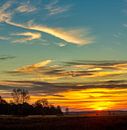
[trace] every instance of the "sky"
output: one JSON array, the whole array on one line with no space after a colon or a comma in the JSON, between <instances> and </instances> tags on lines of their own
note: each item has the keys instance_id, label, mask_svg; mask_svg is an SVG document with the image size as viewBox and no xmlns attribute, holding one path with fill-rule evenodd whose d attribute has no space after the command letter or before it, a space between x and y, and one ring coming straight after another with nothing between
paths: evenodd
<instances>
[{"instance_id":1,"label":"sky","mask_svg":"<svg viewBox=\"0 0 127 130\"><path fill-rule=\"evenodd\" d=\"M0 0L0 95L7 100L11 100L11 91L15 88L23 88L28 89L31 95L31 102L35 101L41 98L47 98L51 104L59 105L65 108L67 107L71 110L116 110L127 110L127 54L126 56L127 44L127 0L21 0L23 1L15 0Z\"/></svg>"}]
</instances>

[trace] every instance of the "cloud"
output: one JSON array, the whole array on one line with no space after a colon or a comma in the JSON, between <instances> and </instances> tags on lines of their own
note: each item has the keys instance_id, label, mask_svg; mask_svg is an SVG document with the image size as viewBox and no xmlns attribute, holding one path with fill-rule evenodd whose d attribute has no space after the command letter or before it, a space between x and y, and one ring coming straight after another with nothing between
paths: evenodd
<instances>
[{"instance_id":1,"label":"cloud","mask_svg":"<svg viewBox=\"0 0 127 130\"><path fill-rule=\"evenodd\" d=\"M6 81L0 82L0 86L1 94L5 97L9 97L9 91L7 90L11 90L16 87L19 88L25 88L29 90L31 94L31 102L38 99L43 96L48 99L52 102L56 104L58 103L62 106L69 106L70 108L74 108L76 109L78 104L78 109L83 109L94 110L102 108L105 109L118 109L125 108L125 106L127 102L125 101L127 94L127 81L125 80L120 80L120 78L114 80L110 80L107 78L104 80L99 80L97 83L96 78L100 77L99 78L107 76L112 77L114 76L127 74L127 62L125 61L73 61L69 63L65 64L59 64L59 65L52 63L52 60L46 60L31 65L27 65L16 69L15 71L16 73L27 74L32 74L34 77L34 79L26 78L15 81ZM92 82L87 82L87 78L92 78ZM36 77L40 74L42 81ZM54 78L56 82L48 83ZM59 79L62 79L60 78L65 78L62 83ZM71 82L66 82L66 78ZM82 77L86 81L82 82ZM74 81L73 83L71 79L73 77ZM81 80L77 80L78 77ZM45 81L47 80L48 82Z\"/></svg>"},{"instance_id":2,"label":"cloud","mask_svg":"<svg viewBox=\"0 0 127 130\"><path fill-rule=\"evenodd\" d=\"M15 70L18 72L21 73L29 73L35 71L40 68L44 67L53 61L51 60L47 60L34 64L25 66Z\"/></svg>"},{"instance_id":3,"label":"cloud","mask_svg":"<svg viewBox=\"0 0 127 130\"><path fill-rule=\"evenodd\" d=\"M68 31L67 29L59 28L54 28L46 26L33 24L28 22L27 25L19 24L9 21L7 21L7 23L13 26L14 26L27 29L32 30L43 32L44 32L58 38L63 40L69 43L79 45L83 45L88 44L94 41L94 38L89 36L88 37L88 33L87 29L86 31L82 29L72 29Z\"/></svg>"},{"instance_id":4,"label":"cloud","mask_svg":"<svg viewBox=\"0 0 127 130\"><path fill-rule=\"evenodd\" d=\"M110 109L110 110L126 108L127 100L126 102L127 92L126 84L121 85L123 84L118 85L117 83L109 87L110 83L106 85L103 85L103 83L100 85L93 83L92 85L90 84L85 84L81 86L75 85L77 84L67 83L52 83L33 81L2 81L4 82L0 82L0 90L1 96L7 99L9 98L10 100L11 96L11 91L15 88L24 88L28 90L29 90L31 97L31 101L32 103L37 100L43 97L47 98L48 99L50 103L55 103L56 105L58 104L63 107L66 107L83 110L96 110L100 108Z\"/></svg>"},{"instance_id":5,"label":"cloud","mask_svg":"<svg viewBox=\"0 0 127 130\"><path fill-rule=\"evenodd\" d=\"M54 42L55 45L60 47L64 47L68 44L65 42Z\"/></svg>"},{"instance_id":6,"label":"cloud","mask_svg":"<svg viewBox=\"0 0 127 130\"><path fill-rule=\"evenodd\" d=\"M62 43L58 43L56 44L60 47L63 47L67 45L68 44L64 43L60 42Z\"/></svg>"},{"instance_id":7,"label":"cloud","mask_svg":"<svg viewBox=\"0 0 127 130\"><path fill-rule=\"evenodd\" d=\"M19 6L15 9L16 12L25 13L35 12L37 10L34 6L26 5L28 4L23 4Z\"/></svg>"},{"instance_id":8,"label":"cloud","mask_svg":"<svg viewBox=\"0 0 127 130\"><path fill-rule=\"evenodd\" d=\"M92 42L93 38L89 38L84 36L84 38L81 38L80 35L88 32L86 31L87 32L83 32L83 30L79 30L81 31L74 29L73 28L70 32L70 30L68 31L61 28L52 28L47 26L37 25L32 25L34 26L30 26L27 28L34 30L44 32L54 36L63 40L70 43L80 45L88 44ZM73 33L74 32L76 33Z\"/></svg>"},{"instance_id":9,"label":"cloud","mask_svg":"<svg viewBox=\"0 0 127 130\"><path fill-rule=\"evenodd\" d=\"M63 62L67 65L89 65L87 64L92 65L99 65L100 66L105 65L106 66L113 65L121 63L126 63L127 61L111 60L100 60L102 61L96 60L73 60L75 61Z\"/></svg>"},{"instance_id":10,"label":"cloud","mask_svg":"<svg viewBox=\"0 0 127 130\"><path fill-rule=\"evenodd\" d=\"M9 1L5 3L0 7L0 10L5 11L9 8L10 8L13 2L14 1Z\"/></svg>"},{"instance_id":11,"label":"cloud","mask_svg":"<svg viewBox=\"0 0 127 130\"><path fill-rule=\"evenodd\" d=\"M13 10L9 10L12 5L13 2L14 4L14 1L8 1L4 3L0 8L0 22L6 22L11 20L13 15L18 12L22 13L26 13L33 12L37 10L35 7L25 4L23 4L19 6L15 9L12 11Z\"/></svg>"},{"instance_id":12,"label":"cloud","mask_svg":"<svg viewBox=\"0 0 127 130\"><path fill-rule=\"evenodd\" d=\"M13 1L9 1L5 3L0 7L0 22L4 22L11 19L12 13L7 11L11 6Z\"/></svg>"},{"instance_id":13,"label":"cloud","mask_svg":"<svg viewBox=\"0 0 127 130\"><path fill-rule=\"evenodd\" d=\"M44 60L46 61L42 61L40 62L35 64L29 65L24 66L11 71L6 71L7 74L15 76L21 76L25 75L24 76L30 75L33 76L29 79L33 80L37 81L35 80L46 81L50 81L60 79L58 78L62 77L56 74L50 74L52 75L48 74L45 73L47 73L54 69L59 69L61 72L60 67L54 66L49 66L50 63L52 63L52 60ZM28 78L27 76L26 79Z\"/></svg>"},{"instance_id":14,"label":"cloud","mask_svg":"<svg viewBox=\"0 0 127 130\"><path fill-rule=\"evenodd\" d=\"M41 73L43 78L46 74L48 79L48 76L50 80L50 76L53 76L55 79L57 76L57 80L58 78L69 77L67 78L74 77L78 77L82 78L86 77L89 78L100 77L111 76L115 75L126 74L127 72L125 71L121 71L126 69L126 64L116 64L112 66L110 66L106 64L105 66L103 65L104 66L93 65L87 64L89 65L74 65L65 67L61 66L56 66L58 65L52 66L45 66L45 68L37 67L38 70L37 73ZM24 70L22 71L17 71L21 73L22 72L32 72L34 71L33 66L32 68L29 64L27 68L27 66L20 69L16 69L19 70ZM109 69L110 67L110 71ZM38 66L38 63L37 64ZM31 69L28 69L29 68ZM67 70L68 69L70 70Z\"/></svg>"},{"instance_id":15,"label":"cloud","mask_svg":"<svg viewBox=\"0 0 127 130\"><path fill-rule=\"evenodd\" d=\"M12 35L20 36L24 36L26 38L23 38L13 41L14 43L18 43L16 42L20 43L33 40L38 39L41 37L41 34L36 32L37 33L29 32L23 32L25 33L20 33L14 34Z\"/></svg>"},{"instance_id":16,"label":"cloud","mask_svg":"<svg viewBox=\"0 0 127 130\"><path fill-rule=\"evenodd\" d=\"M0 40L8 40L9 38L4 36L0 36Z\"/></svg>"},{"instance_id":17,"label":"cloud","mask_svg":"<svg viewBox=\"0 0 127 130\"><path fill-rule=\"evenodd\" d=\"M111 68L113 68L119 70L127 70L127 63L122 64L124 63L120 63L115 65Z\"/></svg>"},{"instance_id":18,"label":"cloud","mask_svg":"<svg viewBox=\"0 0 127 130\"><path fill-rule=\"evenodd\" d=\"M80 70L84 70L89 73L89 75L85 75L82 77L87 77L91 78L110 76L108 77L114 76L127 74L127 61L75 61L73 62L67 62L67 65L73 68L73 69L75 68Z\"/></svg>"},{"instance_id":19,"label":"cloud","mask_svg":"<svg viewBox=\"0 0 127 130\"><path fill-rule=\"evenodd\" d=\"M84 79L90 80L91 78L94 80L104 80L105 77L113 79L116 77L119 78L122 76L126 77L127 73L127 62L117 61L118 62L112 61L108 62L100 61L94 62L90 61L87 63L86 61L83 65L83 62L73 62L65 64L62 64L58 65L53 62L50 60L46 60L39 63L24 66L16 69L17 70L5 72L11 75L16 75L18 76L23 75L27 76L28 75L32 75L31 80L36 80L52 82L51 81L57 82L62 81L74 82L77 81L84 82ZM50 63L52 63L52 64L48 64ZM25 77L26 79L28 78L26 77ZM69 64L71 65L68 65Z\"/></svg>"},{"instance_id":20,"label":"cloud","mask_svg":"<svg viewBox=\"0 0 127 130\"><path fill-rule=\"evenodd\" d=\"M108 77L115 76L125 74L127 74L127 72L121 71L105 71L107 70L100 72L94 72L89 76L84 76L81 78L85 77L92 78L96 77L94 78L102 77L106 77L110 76Z\"/></svg>"},{"instance_id":21,"label":"cloud","mask_svg":"<svg viewBox=\"0 0 127 130\"><path fill-rule=\"evenodd\" d=\"M7 80L9 81L1 81L0 84L0 88L1 90L6 89L12 88L12 89L16 87L27 88L31 91L35 91L39 93L43 93L54 94L60 93L60 92L81 90L93 89L100 88L105 89L103 88L107 89L106 88L113 90L116 89L127 89L126 87L127 83L127 81L123 82L118 80L119 81L112 81L108 80L110 81L96 83L96 82L80 83L51 83L39 81L25 80L23 81L19 80L11 81ZM93 93L98 93L101 91L97 90L97 91ZM87 94L87 90L86 92L83 92ZM105 93L106 95L106 92L102 92ZM80 84L82 85L79 85Z\"/></svg>"},{"instance_id":22,"label":"cloud","mask_svg":"<svg viewBox=\"0 0 127 130\"><path fill-rule=\"evenodd\" d=\"M89 33L91 33L86 29L78 29L72 28L68 29L57 27L51 27L43 25L35 24L32 23L28 21L26 24L22 24L18 23L12 21L12 16L17 12L22 12L20 13L27 12L31 12L36 10L35 8L29 5L24 5L24 4L19 6L14 10L10 11L7 10L11 8L12 2L7 2L1 6L0 9L0 22L3 22L12 26L13 26L26 29L29 30L33 30L39 32L43 32L53 36L62 40L68 43L78 45L85 45L91 43L95 40ZM49 5L47 5L47 8L52 8L50 9L55 10L50 14L55 14L59 12L59 13L64 11L68 9L66 7L62 9L62 8L56 8L55 9L54 4L56 7L57 1ZM31 39L33 36L34 35L30 34L31 37L24 39L21 40L22 41L24 42L26 39L26 41ZM16 42L20 42L20 40L17 40L16 41ZM60 44L60 46L65 46L62 44ZM27 35L26 33L25 35Z\"/></svg>"},{"instance_id":23,"label":"cloud","mask_svg":"<svg viewBox=\"0 0 127 130\"><path fill-rule=\"evenodd\" d=\"M68 11L68 9L69 11L71 6L65 5L67 6L60 6L56 5L60 2L57 0L54 1L46 5L45 4L45 8L48 12L48 14L49 16L54 15L60 14Z\"/></svg>"},{"instance_id":24,"label":"cloud","mask_svg":"<svg viewBox=\"0 0 127 130\"><path fill-rule=\"evenodd\" d=\"M123 24L123 26L127 28L127 24Z\"/></svg>"},{"instance_id":25,"label":"cloud","mask_svg":"<svg viewBox=\"0 0 127 130\"><path fill-rule=\"evenodd\" d=\"M4 55L6 56L2 55L4 56L0 56L0 60L5 60L14 59L16 57L14 56L8 56Z\"/></svg>"},{"instance_id":26,"label":"cloud","mask_svg":"<svg viewBox=\"0 0 127 130\"><path fill-rule=\"evenodd\" d=\"M11 13L7 13L1 10L0 11L0 22L4 22L8 20L9 19L11 19Z\"/></svg>"}]
</instances>

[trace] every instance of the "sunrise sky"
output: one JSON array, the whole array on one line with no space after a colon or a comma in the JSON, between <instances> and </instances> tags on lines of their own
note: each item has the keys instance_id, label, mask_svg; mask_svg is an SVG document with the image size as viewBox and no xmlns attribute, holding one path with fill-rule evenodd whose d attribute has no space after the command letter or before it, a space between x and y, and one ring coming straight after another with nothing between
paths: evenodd
<instances>
[{"instance_id":1,"label":"sunrise sky","mask_svg":"<svg viewBox=\"0 0 127 130\"><path fill-rule=\"evenodd\" d=\"M64 107L68 107L72 110L127 110L127 35L127 0L21 0L0 0L0 95L8 100L11 100L11 90L16 87L28 89L31 95L31 102L41 98L47 98L51 104L60 105Z\"/></svg>"}]
</instances>

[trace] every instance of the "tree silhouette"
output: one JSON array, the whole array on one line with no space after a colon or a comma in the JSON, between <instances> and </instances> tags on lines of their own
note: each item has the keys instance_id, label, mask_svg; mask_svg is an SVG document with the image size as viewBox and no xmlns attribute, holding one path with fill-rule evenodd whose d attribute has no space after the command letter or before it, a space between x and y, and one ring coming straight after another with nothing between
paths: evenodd
<instances>
[{"instance_id":1,"label":"tree silhouette","mask_svg":"<svg viewBox=\"0 0 127 130\"><path fill-rule=\"evenodd\" d=\"M48 100L43 98L38 100L35 102L35 105L44 107L48 107L49 105Z\"/></svg>"},{"instance_id":2,"label":"tree silhouette","mask_svg":"<svg viewBox=\"0 0 127 130\"><path fill-rule=\"evenodd\" d=\"M43 98L37 101L32 105L28 103L27 102L29 98L30 98L29 93L27 90L23 89L15 88L17 89L13 89L12 93L11 93L13 98L13 102L11 102L9 103L0 96L0 116L1 114L8 115L15 115L19 116L36 115L61 115L63 114L61 110L61 107L59 106L55 107L54 105L49 105L49 103L47 99Z\"/></svg>"},{"instance_id":3,"label":"tree silhouette","mask_svg":"<svg viewBox=\"0 0 127 130\"><path fill-rule=\"evenodd\" d=\"M7 104L7 103L0 95L0 104Z\"/></svg>"},{"instance_id":4,"label":"tree silhouette","mask_svg":"<svg viewBox=\"0 0 127 130\"><path fill-rule=\"evenodd\" d=\"M30 98L28 90L24 89L16 88L17 89L13 89L12 95L14 103L18 104L22 104L27 102L29 99Z\"/></svg>"},{"instance_id":5,"label":"tree silhouette","mask_svg":"<svg viewBox=\"0 0 127 130\"><path fill-rule=\"evenodd\" d=\"M65 112L68 116L69 112L69 108L67 108L69 107L65 108Z\"/></svg>"}]
</instances>

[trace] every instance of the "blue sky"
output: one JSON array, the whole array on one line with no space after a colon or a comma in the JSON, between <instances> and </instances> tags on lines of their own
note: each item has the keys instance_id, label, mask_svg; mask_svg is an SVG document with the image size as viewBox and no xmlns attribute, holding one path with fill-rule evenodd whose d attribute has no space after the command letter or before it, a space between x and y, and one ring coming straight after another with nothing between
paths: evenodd
<instances>
[{"instance_id":1,"label":"blue sky","mask_svg":"<svg viewBox=\"0 0 127 130\"><path fill-rule=\"evenodd\" d=\"M127 0L24 0L20 1L16 0L2 0L0 3L0 81L1 91L3 95L8 91L2 87L11 89L13 85L17 87L23 87L24 84L30 82L29 86L35 86L35 82L43 82L51 83L53 84L58 83L62 84L65 83L69 88L65 90L71 90L69 86L74 86L69 84L76 82L75 86L82 86L85 84L101 83L101 87L105 87L102 84L108 84L112 81L114 81L113 88L119 87L118 85L124 81L124 86L121 88L126 90L125 86L127 74L127 57L126 53L127 47L127 36L126 38L127 30ZM47 88L49 94L54 89L54 93L61 91L53 88ZM124 109L124 107L118 106L111 106L114 108ZM42 88L38 91L44 92L45 88ZM61 87L63 93L64 86ZM86 87L82 87L83 91Z\"/></svg>"},{"instance_id":2,"label":"blue sky","mask_svg":"<svg viewBox=\"0 0 127 130\"><path fill-rule=\"evenodd\" d=\"M66 1L59 0L61 1L43 1L39 0L38 2L34 1L24 1L20 2L16 1L12 1L12 2L9 8L5 10L7 13L11 12L11 21L21 24L26 23L29 21L33 22L33 24L42 25L54 28L61 28L65 30L72 31L78 34L74 35L82 35L83 39L88 38L92 40L84 45L79 46L60 39L45 33L34 30L29 30L22 28L14 26L9 25L5 22L1 22L0 27L1 25L1 37L10 37L7 39L1 40L2 47L0 49L1 55L17 55L22 56L31 54L35 52L38 57L38 60L40 60L42 53L44 57L48 58L70 60L81 59L100 60L117 59L122 60L126 60L125 51L127 47L126 42L126 33L127 29L125 25L127 20L126 7L126 2L122 0L116 0L118 1L112 0L108 1L100 0L92 1L86 0L73 1L71 0ZM28 31L35 33L39 32L42 36L36 39L23 41L23 43L19 42L21 38L26 36L16 36L16 33L30 32ZM20 10L21 11L13 11L17 8L26 4L30 4L28 6L32 11L25 10L24 12ZM54 7L59 8L54 14L50 14ZM50 9L45 8L50 5L55 6ZM8 1L1 2L1 6L7 2ZM49 53L46 53L47 49ZM19 38L19 40L15 40ZM81 43L84 44L86 43Z\"/></svg>"}]
</instances>

